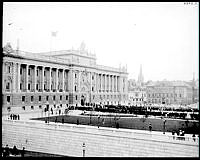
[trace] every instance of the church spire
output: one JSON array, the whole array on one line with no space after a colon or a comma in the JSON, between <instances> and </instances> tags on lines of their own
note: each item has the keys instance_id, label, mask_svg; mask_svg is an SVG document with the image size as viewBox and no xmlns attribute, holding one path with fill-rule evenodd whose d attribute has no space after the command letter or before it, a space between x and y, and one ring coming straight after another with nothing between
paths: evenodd
<instances>
[{"instance_id":1,"label":"church spire","mask_svg":"<svg viewBox=\"0 0 200 160\"><path fill-rule=\"evenodd\" d=\"M144 81L144 79L142 71L142 64L140 64L140 72L138 76L138 83L140 86L143 85Z\"/></svg>"}]
</instances>

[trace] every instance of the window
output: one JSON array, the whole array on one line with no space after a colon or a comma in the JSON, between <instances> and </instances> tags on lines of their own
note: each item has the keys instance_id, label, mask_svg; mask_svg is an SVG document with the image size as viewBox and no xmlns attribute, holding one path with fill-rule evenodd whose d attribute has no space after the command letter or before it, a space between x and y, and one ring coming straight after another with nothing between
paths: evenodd
<instances>
[{"instance_id":1,"label":"window","mask_svg":"<svg viewBox=\"0 0 200 160\"><path fill-rule=\"evenodd\" d=\"M25 102L25 96L22 96L22 102Z\"/></svg>"},{"instance_id":2,"label":"window","mask_svg":"<svg viewBox=\"0 0 200 160\"><path fill-rule=\"evenodd\" d=\"M9 91L10 87L10 82L7 82L6 85L6 89L8 89Z\"/></svg>"},{"instance_id":3,"label":"window","mask_svg":"<svg viewBox=\"0 0 200 160\"><path fill-rule=\"evenodd\" d=\"M94 91L94 87L92 87L92 91Z\"/></svg>"},{"instance_id":4,"label":"window","mask_svg":"<svg viewBox=\"0 0 200 160\"><path fill-rule=\"evenodd\" d=\"M60 100L62 100L62 94L60 97Z\"/></svg>"},{"instance_id":5,"label":"window","mask_svg":"<svg viewBox=\"0 0 200 160\"><path fill-rule=\"evenodd\" d=\"M30 75L30 67L28 70L28 75Z\"/></svg>"},{"instance_id":6,"label":"window","mask_svg":"<svg viewBox=\"0 0 200 160\"><path fill-rule=\"evenodd\" d=\"M10 103L10 96L7 96L7 102Z\"/></svg>"},{"instance_id":7,"label":"window","mask_svg":"<svg viewBox=\"0 0 200 160\"><path fill-rule=\"evenodd\" d=\"M22 109L25 110L25 106L23 106Z\"/></svg>"},{"instance_id":8,"label":"window","mask_svg":"<svg viewBox=\"0 0 200 160\"><path fill-rule=\"evenodd\" d=\"M76 99L77 101L78 97L76 94Z\"/></svg>"},{"instance_id":9,"label":"window","mask_svg":"<svg viewBox=\"0 0 200 160\"><path fill-rule=\"evenodd\" d=\"M30 90L30 83L28 83L28 90Z\"/></svg>"},{"instance_id":10,"label":"window","mask_svg":"<svg viewBox=\"0 0 200 160\"><path fill-rule=\"evenodd\" d=\"M44 76L46 76L46 71L44 71Z\"/></svg>"},{"instance_id":11,"label":"window","mask_svg":"<svg viewBox=\"0 0 200 160\"><path fill-rule=\"evenodd\" d=\"M39 101L41 101L41 96L39 96Z\"/></svg>"},{"instance_id":12,"label":"window","mask_svg":"<svg viewBox=\"0 0 200 160\"><path fill-rule=\"evenodd\" d=\"M56 108L56 105L54 105L54 108Z\"/></svg>"},{"instance_id":13,"label":"window","mask_svg":"<svg viewBox=\"0 0 200 160\"><path fill-rule=\"evenodd\" d=\"M94 76L92 76L92 80L94 80Z\"/></svg>"},{"instance_id":14,"label":"window","mask_svg":"<svg viewBox=\"0 0 200 160\"><path fill-rule=\"evenodd\" d=\"M39 109L42 109L42 107L43 106L39 105Z\"/></svg>"},{"instance_id":15,"label":"window","mask_svg":"<svg viewBox=\"0 0 200 160\"><path fill-rule=\"evenodd\" d=\"M48 101L49 97L50 96L46 96L46 100Z\"/></svg>"},{"instance_id":16,"label":"window","mask_svg":"<svg viewBox=\"0 0 200 160\"><path fill-rule=\"evenodd\" d=\"M36 90L38 90L38 84L36 84Z\"/></svg>"},{"instance_id":17,"label":"window","mask_svg":"<svg viewBox=\"0 0 200 160\"><path fill-rule=\"evenodd\" d=\"M10 73L10 66L8 66L8 73Z\"/></svg>"},{"instance_id":18,"label":"window","mask_svg":"<svg viewBox=\"0 0 200 160\"><path fill-rule=\"evenodd\" d=\"M77 74L75 72L75 78L77 78Z\"/></svg>"},{"instance_id":19,"label":"window","mask_svg":"<svg viewBox=\"0 0 200 160\"><path fill-rule=\"evenodd\" d=\"M76 85L74 90L76 91Z\"/></svg>"},{"instance_id":20,"label":"window","mask_svg":"<svg viewBox=\"0 0 200 160\"><path fill-rule=\"evenodd\" d=\"M20 83L20 90L22 90L22 83Z\"/></svg>"},{"instance_id":21,"label":"window","mask_svg":"<svg viewBox=\"0 0 200 160\"><path fill-rule=\"evenodd\" d=\"M35 97L31 96L31 102L33 102L34 98Z\"/></svg>"},{"instance_id":22,"label":"window","mask_svg":"<svg viewBox=\"0 0 200 160\"><path fill-rule=\"evenodd\" d=\"M54 94L53 99L55 102L56 97Z\"/></svg>"},{"instance_id":23,"label":"window","mask_svg":"<svg viewBox=\"0 0 200 160\"><path fill-rule=\"evenodd\" d=\"M20 75L22 75L22 68L20 68Z\"/></svg>"},{"instance_id":24,"label":"window","mask_svg":"<svg viewBox=\"0 0 200 160\"><path fill-rule=\"evenodd\" d=\"M37 77L39 73L39 72L38 68L37 71Z\"/></svg>"},{"instance_id":25,"label":"window","mask_svg":"<svg viewBox=\"0 0 200 160\"><path fill-rule=\"evenodd\" d=\"M31 106L32 111L34 108L34 106Z\"/></svg>"},{"instance_id":26,"label":"window","mask_svg":"<svg viewBox=\"0 0 200 160\"><path fill-rule=\"evenodd\" d=\"M66 95L66 100L68 100L68 95Z\"/></svg>"}]
</instances>

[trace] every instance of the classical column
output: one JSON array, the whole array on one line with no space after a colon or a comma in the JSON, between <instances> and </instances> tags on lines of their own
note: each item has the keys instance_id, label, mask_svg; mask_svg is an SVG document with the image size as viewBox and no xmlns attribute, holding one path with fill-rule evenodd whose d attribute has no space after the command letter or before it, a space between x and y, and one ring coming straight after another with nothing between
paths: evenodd
<instances>
[{"instance_id":1,"label":"classical column","mask_svg":"<svg viewBox=\"0 0 200 160\"><path fill-rule=\"evenodd\" d=\"M99 74L97 72L96 76L96 80L97 88L97 92L99 92Z\"/></svg>"},{"instance_id":2,"label":"classical column","mask_svg":"<svg viewBox=\"0 0 200 160\"><path fill-rule=\"evenodd\" d=\"M13 64L13 74L12 85L13 83L12 90L14 92L16 92L16 65L18 64L14 63Z\"/></svg>"},{"instance_id":3,"label":"classical column","mask_svg":"<svg viewBox=\"0 0 200 160\"><path fill-rule=\"evenodd\" d=\"M51 80L52 82L51 77L51 70L52 72L51 67L49 67L49 91L51 92L52 91L51 88Z\"/></svg>"},{"instance_id":4,"label":"classical column","mask_svg":"<svg viewBox=\"0 0 200 160\"><path fill-rule=\"evenodd\" d=\"M44 90L44 66L42 66L42 87L41 88L43 92Z\"/></svg>"},{"instance_id":5,"label":"classical column","mask_svg":"<svg viewBox=\"0 0 200 160\"><path fill-rule=\"evenodd\" d=\"M19 93L20 91L20 69L21 65L22 64L18 63L18 69L17 78L18 76L17 87Z\"/></svg>"},{"instance_id":6,"label":"classical column","mask_svg":"<svg viewBox=\"0 0 200 160\"><path fill-rule=\"evenodd\" d=\"M106 79L106 74L104 74L104 85L105 83L104 89L106 93L106 82L107 84Z\"/></svg>"},{"instance_id":7,"label":"classical column","mask_svg":"<svg viewBox=\"0 0 200 160\"><path fill-rule=\"evenodd\" d=\"M113 90L113 83L112 74L110 78L111 78L111 93Z\"/></svg>"},{"instance_id":8,"label":"classical column","mask_svg":"<svg viewBox=\"0 0 200 160\"><path fill-rule=\"evenodd\" d=\"M115 76L115 92L117 92L117 76Z\"/></svg>"},{"instance_id":9,"label":"classical column","mask_svg":"<svg viewBox=\"0 0 200 160\"><path fill-rule=\"evenodd\" d=\"M26 64L26 80L25 87L26 85L25 90L28 91L28 72L29 66L30 65Z\"/></svg>"},{"instance_id":10,"label":"classical column","mask_svg":"<svg viewBox=\"0 0 200 160\"><path fill-rule=\"evenodd\" d=\"M37 66L34 66L34 91L36 91L37 79Z\"/></svg>"},{"instance_id":11,"label":"classical column","mask_svg":"<svg viewBox=\"0 0 200 160\"><path fill-rule=\"evenodd\" d=\"M64 74L65 70L63 68L62 77L62 90L64 93Z\"/></svg>"},{"instance_id":12,"label":"classical column","mask_svg":"<svg viewBox=\"0 0 200 160\"><path fill-rule=\"evenodd\" d=\"M108 92L110 92L110 75L108 75Z\"/></svg>"},{"instance_id":13,"label":"classical column","mask_svg":"<svg viewBox=\"0 0 200 160\"><path fill-rule=\"evenodd\" d=\"M113 76L113 92L115 92L115 76Z\"/></svg>"},{"instance_id":14,"label":"classical column","mask_svg":"<svg viewBox=\"0 0 200 160\"><path fill-rule=\"evenodd\" d=\"M56 68L56 72L55 79L56 82L55 87L57 93L58 90L58 68Z\"/></svg>"}]
</instances>

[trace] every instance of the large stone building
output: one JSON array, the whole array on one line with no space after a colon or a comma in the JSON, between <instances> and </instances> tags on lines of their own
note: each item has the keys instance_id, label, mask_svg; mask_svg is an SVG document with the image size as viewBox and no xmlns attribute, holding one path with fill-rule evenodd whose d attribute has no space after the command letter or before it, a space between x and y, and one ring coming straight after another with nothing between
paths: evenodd
<instances>
[{"instance_id":1,"label":"large stone building","mask_svg":"<svg viewBox=\"0 0 200 160\"><path fill-rule=\"evenodd\" d=\"M147 103L154 104L175 104L186 105L194 103L193 98L193 91L192 86L182 81L159 81L155 82L150 82L150 83L146 85L147 89Z\"/></svg>"},{"instance_id":2,"label":"large stone building","mask_svg":"<svg viewBox=\"0 0 200 160\"><path fill-rule=\"evenodd\" d=\"M128 96L127 68L123 67L119 68L114 68L96 64L96 55L87 53L83 48L75 50L68 50L43 53L31 53L13 50L9 44L4 47L3 52L2 75L2 85L3 101L2 114L15 113L32 112L40 110L45 110L61 108L66 108L70 106L74 106L102 104L127 104Z\"/></svg>"}]
</instances>

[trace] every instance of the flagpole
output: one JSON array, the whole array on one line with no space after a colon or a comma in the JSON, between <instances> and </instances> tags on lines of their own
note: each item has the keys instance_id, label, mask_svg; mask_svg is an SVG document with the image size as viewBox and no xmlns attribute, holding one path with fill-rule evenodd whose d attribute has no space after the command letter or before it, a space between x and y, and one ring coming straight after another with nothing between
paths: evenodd
<instances>
[{"instance_id":1,"label":"flagpole","mask_svg":"<svg viewBox=\"0 0 200 160\"><path fill-rule=\"evenodd\" d=\"M52 33L50 33L50 56L52 52Z\"/></svg>"}]
</instances>

